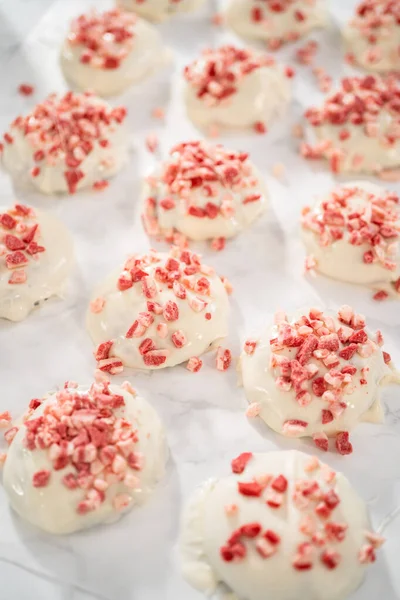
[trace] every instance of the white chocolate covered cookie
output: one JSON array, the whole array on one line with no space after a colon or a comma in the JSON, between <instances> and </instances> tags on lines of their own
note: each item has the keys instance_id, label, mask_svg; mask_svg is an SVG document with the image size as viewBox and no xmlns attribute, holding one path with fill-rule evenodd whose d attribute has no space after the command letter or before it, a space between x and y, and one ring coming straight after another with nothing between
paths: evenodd
<instances>
[{"instance_id":1,"label":"white chocolate covered cookie","mask_svg":"<svg viewBox=\"0 0 400 600\"><path fill-rule=\"evenodd\" d=\"M17 117L4 137L4 146L1 163L14 179L25 177L42 193L51 194L60 192L73 194L77 191L91 186L95 189L101 189L107 184L105 180L117 173L127 161L128 145L128 136L123 124L127 110L123 107L111 107L103 101L89 93L79 94L69 92L62 96L52 94L25 116Z\"/></svg>"},{"instance_id":2,"label":"white chocolate covered cookie","mask_svg":"<svg viewBox=\"0 0 400 600\"><path fill-rule=\"evenodd\" d=\"M58 220L49 214L21 204L17 204L10 208L0 208L0 317L14 321L19 321L23 319L37 306L52 296L61 294L65 283L72 269L73 261L73 249L72 240L68 232Z\"/></svg>"},{"instance_id":3,"label":"white chocolate covered cookie","mask_svg":"<svg viewBox=\"0 0 400 600\"><path fill-rule=\"evenodd\" d=\"M349 63L358 65L368 70L381 72L398 71L400 67L400 4L395 0L364 0L358 4L354 16L344 30L344 38L347 51L346 58Z\"/></svg>"},{"instance_id":4,"label":"white chocolate covered cookie","mask_svg":"<svg viewBox=\"0 0 400 600\"><path fill-rule=\"evenodd\" d=\"M334 471L314 457L295 451L282 451L262 454L243 453L231 462L232 473L227 476L212 480L202 485L191 499L183 518L180 543L183 576L196 588L210 595L221 582L228 589L231 600L296 600L302 598L309 600L344 600L359 587L364 577L366 567L376 560L376 550L385 541L379 535L372 533L366 505L343 475Z\"/></svg>"},{"instance_id":5,"label":"white chocolate covered cookie","mask_svg":"<svg viewBox=\"0 0 400 600\"><path fill-rule=\"evenodd\" d=\"M379 394L380 386L391 378L391 371L387 364L391 359L389 354L382 352L383 337L381 333L372 334L366 328L365 317L356 313L348 306L344 306L336 313L324 313L317 309L302 312L290 319L282 311L276 314L274 323L259 336L246 342L241 358L241 370L245 394L254 411L275 431L283 435L293 437L312 437L317 446L324 450L328 449L328 436L336 436L336 449L342 454L349 454L352 450L347 433L361 421L381 422L382 416Z\"/></svg>"},{"instance_id":6,"label":"white chocolate covered cookie","mask_svg":"<svg viewBox=\"0 0 400 600\"><path fill-rule=\"evenodd\" d=\"M376 185L366 182L355 182L334 189L330 195L322 199L313 207L304 207L301 221L303 240L317 272L337 280L378 288L393 287L395 291L400 292L400 259L398 242L400 233L400 200L396 193L387 191Z\"/></svg>"},{"instance_id":7,"label":"white chocolate covered cookie","mask_svg":"<svg viewBox=\"0 0 400 600\"><path fill-rule=\"evenodd\" d=\"M144 207L143 222L150 235L161 235L173 241L175 232L191 240L221 240L232 237L248 226L266 209L268 193L259 173L248 157L247 153L228 150L220 145L213 145L200 141L179 143L171 149L167 160L146 181L143 192L143 203Z\"/></svg>"},{"instance_id":8,"label":"white chocolate covered cookie","mask_svg":"<svg viewBox=\"0 0 400 600\"><path fill-rule=\"evenodd\" d=\"M167 452L163 428L156 411L127 384L115 386L103 381L87 387L75 387L67 382L66 387L41 399L34 399L29 403L28 419L5 433L10 444L4 468L3 483L12 508L23 518L44 531L55 534L66 534L100 524L116 521L122 513L145 501L164 472Z\"/></svg>"},{"instance_id":9,"label":"white chocolate covered cookie","mask_svg":"<svg viewBox=\"0 0 400 600\"><path fill-rule=\"evenodd\" d=\"M151 75L162 63L165 57L165 53L160 36L156 29L132 13L121 12L118 8L101 13L94 11L80 16L74 19L61 51L61 65L66 79L75 87L82 91L89 89L100 96L110 96L122 93L133 84L137 83Z\"/></svg>"},{"instance_id":10,"label":"white chocolate covered cookie","mask_svg":"<svg viewBox=\"0 0 400 600\"><path fill-rule=\"evenodd\" d=\"M374 173L384 178L386 171L400 167L400 86L395 76L383 77L372 75L361 77L348 77L343 79L338 90L328 95L322 106L309 108L305 115L318 141L315 145L304 143L301 148L303 156L310 159L327 158L330 162L330 168L335 173Z\"/></svg>"},{"instance_id":11,"label":"white chocolate covered cookie","mask_svg":"<svg viewBox=\"0 0 400 600\"><path fill-rule=\"evenodd\" d=\"M121 371L124 366L146 369L153 369L173 366L197 357L207 351L211 345L227 335L227 325L229 309L228 297L223 283L213 269L202 264L199 257L187 250L172 248L169 254L152 252L146 255L135 255L129 258L121 271L110 275L97 289L87 315L87 327L92 340L97 346L95 353L100 369L114 374Z\"/></svg>"},{"instance_id":12,"label":"white chocolate covered cookie","mask_svg":"<svg viewBox=\"0 0 400 600\"><path fill-rule=\"evenodd\" d=\"M186 81L185 102L188 115L194 124L203 129L208 129L214 126L230 129L253 128L260 133L265 132L267 124L285 108L290 98L290 90L288 79L273 57L247 49L227 45L216 49L208 48L204 50L199 58L184 68L184 77Z\"/></svg>"}]
</instances>

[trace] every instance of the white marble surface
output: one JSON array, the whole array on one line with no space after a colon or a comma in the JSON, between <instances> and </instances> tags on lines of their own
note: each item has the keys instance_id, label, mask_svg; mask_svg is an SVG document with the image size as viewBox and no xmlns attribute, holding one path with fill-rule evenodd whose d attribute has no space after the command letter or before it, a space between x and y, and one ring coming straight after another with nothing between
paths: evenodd
<instances>
[{"instance_id":1,"label":"white marble surface","mask_svg":"<svg viewBox=\"0 0 400 600\"><path fill-rule=\"evenodd\" d=\"M198 600L202 597L180 578L176 547L181 508L193 488L206 478L227 472L230 459L242 451L297 447L309 453L314 449L308 442L285 440L263 427L249 424L244 415L246 404L242 390L237 387L234 368L224 374L215 371L211 355L198 375L189 373L183 366L150 374L127 374L130 380L154 404L165 422L171 453L167 476L150 502L113 526L59 539L36 532L11 513L0 487L0 600ZM227 32L209 26L209 17L220 3L212 1L202 12L162 25L162 33L175 53L175 66L158 78L116 101L127 103L134 147L130 164L103 193L60 198L43 198L22 187L14 190L5 174L0 175L0 204L17 198L54 212L71 228L76 243L77 267L65 300L54 300L20 324L0 323L0 366L2 381L0 408L18 414L32 398L69 380L89 381L94 367L91 344L83 326L87 299L94 283L123 260L126 253L143 250L149 246L141 227L137 201L141 176L152 168L154 158L144 150L144 137L155 130L161 139L161 155L172 142L197 135L183 113L179 86L182 65L204 46L234 39ZM198 246L208 261L233 282L231 332L227 344L237 358L243 340L262 325L279 306L291 310L311 303L332 306L346 302L367 315L372 326L384 330L387 348L400 366L400 314L398 301L373 302L368 291L319 279L308 281L302 275L304 252L298 236L298 217L302 205L330 187L334 181L323 167L311 165L298 157L289 130L308 103L320 97L309 68L298 67L289 116L273 126L267 136L231 136L225 140L232 146L251 151L253 160L265 175L271 191L271 210L248 232L228 243L224 253L215 254L205 246ZM322 458L346 474L369 504L374 526L383 528L388 540L368 574L368 581L351 600L394 600L400 597L400 415L399 390L390 387L383 392L386 417L385 425L362 425L351 435L355 451L350 457L327 454ZM66 89L58 65L58 49L69 18L91 5L110 6L109 2L84 0L3 0L0 4L0 42L2 81L0 100L0 129L50 91ZM338 79L342 73L338 20L351 12L355 0L331 0L332 23L329 30L310 36L321 41L322 52L316 60ZM286 163L286 179L279 183L268 175L275 162ZM22 81L36 85L36 96L22 99L15 91ZM164 126L148 117L155 106L167 106L167 118ZM293 59L293 45L280 56Z\"/></svg>"}]
</instances>

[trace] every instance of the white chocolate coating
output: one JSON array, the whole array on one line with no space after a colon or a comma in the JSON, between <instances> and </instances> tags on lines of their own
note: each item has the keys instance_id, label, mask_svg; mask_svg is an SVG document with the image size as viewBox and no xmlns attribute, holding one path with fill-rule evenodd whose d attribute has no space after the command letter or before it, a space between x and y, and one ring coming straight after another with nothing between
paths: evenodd
<instances>
[{"instance_id":1,"label":"white chocolate coating","mask_svg":"<svg viewBox=\"0 0 400 600\"><path fill-rule=\"evenodd\" d=\"M400 59L400 24L397 19L400 15L399 7L390 0L380 0L373 2L367 0L367 2L360 2L353 17L344 29L343 34L346 50L351 56L351 61L370 71L382 72L395 71L399 69Z\"/></svg>"},{"instance_id":2,"label":"white chocolate coating","mask_svg":"<svg viewBox=\"0 0 400 600\"><path fill-rule=\"evenodd\" d=\"M21 517L42 530L54 534L66 534L104 523L111 523L119 518L123 511L116 511L113 505L113 498L120 493L128 493L131 498L129 505L124 511L144 502L153 491L157 482L164 474L167 450L163 428L156 411L142 397L133 395L121 387L112 385L111 392L123 396L126 405L114 410L117 417L126 419L138 432L139 439L134 449L144 455L144 465L142 470L136 471L128 467L128 471L139 479L138 487L129 490L123 482L118 481L110 485L105 492L105 500L97 509L85 514L78 514L76 506L85 496L85 489L69 489L62 484L62 478L71 471L71 465L59 470L53 470L46 450L36 449L32 451L24 447L23 440L27 429L22 424L9 449L3 473L3 484L12 507ZM34 473L43 469L52 470L48 485L44 487L33 487L32 480ZM32 418L40 416L48 405L56 403L56 394L47 395L42 405L34 411ZM81 387L78 392L87 393L88 387Z\"/></svg>"},{"instance_id":3,"label":"white chocolate coating","mask_svg":"<svg viewBox=\"0 0 400 600\"><path fill-rule=\"evenodd\" d=\"M291 95L289 81L280 68L274 64L272 58L272 64L258 67L248 73L242 75L238 74L238 78L234 85L237 91L228 97L216 102L206 96L199 97L199 86L191 81L187 81L184 92L184 99L188 116L197 127L204 129L214 126L219 126L229 129L253 128L258 123L268 124L286 109ZM204 54L189 67L196 80L204 74L209 61L218 61L218 51ZM230 71L239 72L242 66L240 60L230 65ZM255 61L258 55L254 54Z\"/></svg>"},{"instance_id":4,"label":"white chocolate coating","mask_svg":"<svg viewBox=\"0 0 400 600\"><path fill-rule=\"evenodd\" d=\"M290 0L286 9L282 12L271 11L268 1L263 3L259 0L230 0L226 13L227 24L239 35L245 38L265 40L269 41L273 40L281 43L295 40L306 35L313 29L325 26L326 22L326 10L321 0L310 1L304 0ZM253 11L260 11L261 20L254 20ZM302 20L295 17L301 12Z\"/></svg>"},{"instance_id":5,"label":"white chocolate coating","mask_svg":"<svg viewBox=\"0 0 400 600\"><path fill-rule=\"evenodd\" d=\"M195 10L201 6L204 2L204 0L178 0L177 2L173 0L145 0L141 2L137 2L137 0L117 0L118 3L123 9L135 12L142 17L154 21L162 21L178 13L190 12Z\"/></svg>"},{"instance_id":6,"label":"white chocolate coating","mask_svg":"<svg viewBox=\"0 0 400 600\"><path fill-rule=\"evenodd\" d=\"M12 137L12 143L5 143L2 155L2 164L14 180L26 176L34 187L44 194L65 193L71 193L91 186L97 182L112 177L127 163L129 142L127 133L123 124L112 119L110 124L99 123L99 133L92 142L90 133L89 138L93 146L88 154L79 154L79 160L75 167L70 168L66 163L70 151L66 152L64 145L64 134L69 141L73 137L64 132L62 127L57 127L61 117L70 120L70 110L63 111L61 115L58 110L59 99L55 96L51 96L43 102L49 115L44 119L28 115L22 119L32 121L36 130L26 136L22 125L15 123L10 126L9 133ZM112 111L111 107L103 101L95 97L84 95L75 95L79 100L81 110L90 109L91 106L104 107L106 111ZM75 172L80 171L83 175L76 184L70 187L65 174L69 169ZM61 138L61 149L53 155L48 155L49 150L54 144L59 143ZM36 161L34 157L37 151L43 151L46 156L43 161ZM43 130L51 132L44 142L40 138L40 134ZM107 147L99 144L101 138L108 141ZM77 147L85 139L78 136ZM40 169L39 174L33 174L36 167ZM37 112L41 106L39 104L32 112Z\"/></svg>"},{"instance_id":7,"label":"white chocolate coating","mask_svg":"<svg viewBox=\"0 0 400 600\"><path fill-rule=\"evenodd\" d=\"M117 286L118 272L112 274L96 289L93 299L100 298L106 300L101 312L88 311L86 323L89 334L93 341L97 345L107 341L113 341L110 356L119 358L125 366L144 369L161 368L174 366L206 352L210 346L227 335L229 307L227 294L220 277L213 272L207 275L201 271L186 277L192 287L200 279L207 279L210 285L209 294L186 287L186 297L182 299L178 297L169 283L160 282L156 277L156 270L165 266L167 259L173 256L178 260L179 252L168 254L154 254L155 260L149 264L140 266L148 275L143 280L151 286L155 285L155 294L150 298L143 293L142 281L138 281L128 289L121 291ZM142 313L148 312L148 300L156 302L163 307L172 302L178 307L179 317L174 320L168 320L164 314L146 313L153 317L153 322L143 330L142 336L125 337L128 331ZM145 363L146 354L141 354L140 345L148 338L155 344L156 353L160 352L166 357L161 364ZM176 347L172 337L177 332L183 332L185 340L183 347ZM203 304L197 311L188 303L198 300ZM180 261L179 269L183 270L187 266ZM159 333L159 325L165 328L165 333Z\"/></svg>"},{"instance_id":8,"label":"white chocolate coating","mask_svg":"<svg viewBox=\"0 0 400 600\"><path fill-rule=\"evenodd\" d=\"M268 192L261 175L249 159L240 160L240 153L235 153L220 146L210 146L202 142L188 142L186 147L182 144L172 149L168 158L145 183L142 195L142 202L144 206L144 222L149 221L150 227L155 223L157 233L168 233L172 230L176 230L190 239L199 241L221 237L228 238L233 237L252 223L266 210L268 199ZM205 211L210 202L216 208L217 216L195 216L189 213L190 206ZM208 161L208 170L200 185L188 188L193 172L201 176L204 172L203 157ZM224 169L234 168L238 171L233 182L224 176ZM172 183L169 183L169 175L176 165L180 170ZM162 201L166 198L173 201L173 208L164 209ZM201 160L196 162L196 154L201 155ZM256 201L247 201L250 197L255 197ZM234 161L229 158L235 156Z\"/></svg>"},{"instance_id":9,"label":"white chocolate coating","mask_svg":"<svg viewBox=\"0 0 400 600\"><path fill-rule=\"evenodd\" d=\"M224 583L232 593L229 597L233 600L265 600L266 594L274 600L296 600L301 597L310 600L344 600L359 587L364 577L365 567L358 559L358 553L365 540L365 531L370 526L366 505L342 474L338 472L332 483L327 483L324 477L325 464L311 473L306 471L310 456L296 451L281 451L262 454L254 454L242 475L232 474L206 483L195 493L184 514L180 539L183 576L196 588L209 594L215 591L218 583ZM299 511L292 499L296 481L315 480L323 492L334 489L341 501L332 514L333 521L348 524L344 541L328 543L328 548L340 553L340 561L336 568L329 570L320 559L321 548L313 547L313 567L309 570L297 570L292 567L292 561L298 546L311 539L299 530L302 518L313 515L314 505ZM276 552L265 560L256 551L254 539L244 541L247 553L244 559L227 562L221 558L220 550L236 529L246 523L260 523L263 531L272 530L282 538ZM288 485L283 506L278 509L267 506L263 498L246 497L238 492L238 481L249 481L267 474L277 476L281 474L287 478ZM228 506L236 506L236 511L230 515L225 512ZM323 523L317 519L318 526L323 530Z\"/></svg>"},{"instance_id":10,"label":"white chocolate coating","mask_svg":"<svg viewBox=\"0 0 400 600\"><path fill-rule=\"evenodd\" d=\"M312 380L307 380L301 388L311 395L308 405L302 405L296 398L299 391L293 386L288 390L280 389L277 384L277 379L281 374L279 367L271 365L272 353L270 341L277 336L277 325L271 325L256 340L257 344L254 353L250 355L243 351L241 357L241 370L244 389L248 403L259 403L260 407L259 415L271 429L281 434L293 437L310 437L317 433L323 432L332 437L338 432L351 430L361 421L382 422L383 415L379 394L381 385L389 380L391 372L385 363L382 351L377 344L371 341L371 355L364 357L357 352L350 360L345 360L336 352L339 365L334 367L334 371L340 371L344 367L350 365L356 367L357 371L349 384L345 385L337 399L315 395ZM306 366L313 365L318 369L315 377L324 378L333 371L321 361L312 356ZM285 347L275 352L278 357L285 357L291 361L296 359L299 347ZM292 420L301 420L307 425L302 429L293 431L285 430L284 424ZM334 328L337 332L343 325L333 312L324 313L333 319ZM322 410L332 411L333 419L323 424ZM326 391L334 394L338 388L327 383ZM292 324L305 313L301 312L288 322ZM339 402L346 403L344 410L340 408Z\"/></svg>"},{"instance_id":11,"label":"white chocolate coating","mask_svg":"<svg viewBox=\"0 0 400 600\"><path fill-rule=\"evenodd\" d=\"M368 286L377 287L387 285L398 280L400 276L400 253L397 241L393 237L386 242L393 248L393 252L389 259L396 264L394 269L385 268L384 264L387 253L383 251L382 259L369 264L364 261L364 253L371 251L371 245L365 242L360 244L353 244L349 242L351 232L344 230L344 237L334 241L328 245L323 245L319 235L306 225L310 217L304 215L302 229L302 238L308 253L316 259L316 270L324 275L337 280ZM378 186L368 182L358 181L344 186L340 189L356 189L356 193L348 199L348 208L344 211L348 214L355 213L360 209L369 211L371 205L369 194L379 197L385 197L385 190ZM314 206L311 212L312 218L321 218L321 204L328 199L324 198ZM394 209L397 213L397 228L400 232L400 203Z\"/></svg>"},{"instance_id":12,"label":"white chocolate coating","mask_svg":"<svg viewBox=\"0 0 400 600\"><path fill-rule=\"evenodd\" d=\"M161 38L157 30L145 21L138 18L132 27L133 36L132 45L118 67L113 69L106 69L91 63L86 65L80 60L85 50L84 46L80 44L71 44L67 36L62 48L60 59L64 76L73 87L83 91L90 89L100 96L106 97L120 94L133 85L138 83L151 75L165 62L166 54ZM120 45L110 42L110 50L117 51Z\"/></svg>"},{"instance_id":13,"label":"white chocolate coating","mask_svg":"<svg viewBox=\"0 0 400 600\"><path fill-rule=\"evenodd\" d=\"M62 223L49 214L35 209L35 216L30 216L22 221L29 228L39 223L39 229L35 239L38 244L44 246L46 250L32 256L26 255L29 260L23 267L27 277L25 282L11 285L8 280L14 271L7 268L5 262L5 255L0 257L0 317L14 321L21 321L38 305L52 296L61 296L65 283L71 272L74 261L73 244L71 236ZM15 234L15 230L7 230L0 225L0 247L6 234ZM6 211L8 207L0 207L0 214Z\"/></svg>"}]
</instances>

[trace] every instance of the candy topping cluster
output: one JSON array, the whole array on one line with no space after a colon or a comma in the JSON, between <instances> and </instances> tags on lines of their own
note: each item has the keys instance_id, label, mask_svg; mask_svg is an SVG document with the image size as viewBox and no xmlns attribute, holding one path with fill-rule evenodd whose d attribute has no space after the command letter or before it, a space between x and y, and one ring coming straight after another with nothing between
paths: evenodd
<instances>
[{"instance_id":1,"label":"candy topping cluster","mask_svg":"<svg viewBox=\"0 0 400 600\"><path fill-rule=\"evenodd\" d=\"M66 42L72 47L78 46L83 48L80 58L80 62L101 69L117 69L129 53L133 45L134 32L137 19L133 13L124 12L114 9L103 13L91 12L87 15L81 15L72 22L71 29Z\"/></svg>"},{"instance_id":2,"label":"candy topping cluster","mask_svg":"<svg viewBox=\"0 0 400 600\"><path fill-rule=\"evenodd\" d=\"M79 94L68 92L60 98L57 94L50 94L43 103L36 105L32 112L25 116L18 116L12 124L10 132L4 134L4 139L7 144L14 144L14 135L21 135L26 138L33 152L33 160L35 165L31 171L32 178L40 175L42 166L52 166L63 164L65 169L63 173L70 193L75 193L79 181L86 175L81 167L86 158L97 149L107 148L110 144L110 133L116 125L122 123L126 116L127 111L123 106L112 108L94 98L91 93Z\"/></svg>"},{"instance_id":3,"label":"candy topping cluster","mask_svg":"<svg viewBox=\"0 0 400 600\"><path fill-rule=\"evenodd\" d=\"M4 213L0 214L0 266L2 262L6 268L10 270L9 284L21 284L27 282L27 274L24 268L32 261L38 260L40 253L46 252L46 248L38 243L40 232L39 225L35 220L35 214L32 208L17 203L13 208Z\"/></svg>"},{"instance_id":4,"label":"candy topping cluster","mask_svg":"<svg viewBox=\"0 0 400 600\"><path fill-rule=\"evenodd\" d=\"M322 108L311 108L307 110L306 117L311 125L316 127L325 124L341 127L346 125L350 125L363 127L366 135L373 137L379 133L379 115L385 110L393 119L385 134L388 145L393 144L400 136L399 126L400 106L400 86L394 77L389 77L384 78L372 75L367 75L363 77L347 77L342 80L340 90L328 96ZM350 133L343 128L340 133L341 140L348 139Z\"/></svg>"},{"instance_id":5,"label":"candy topping cluster","mask_svg":"<svg viewBox=\"0 0 400 600\"><path fill-rule=\"evenodd\" d=\"M348 536L349 524L334 515L342 500L336 490L336 473L320 463L316 457L312 457L304 468L304 477L290 481L282 474L262 474L250 481L238 480L237 485L238 494L248 497L250 502L261 501L265 507L266 515L269 510L276 511L290 503L291 509L299 512L299 533L304 537L304 541L297 545L295 552L289 558L292 568L299 571L308 571L320 564L330 570L337 568L342 560L340 545ZM283 551L281 534L271 529L264 529L259 522L252 522L239 526L220 549L220 557L227 562L240 562L246 559L249 544L253 545L261 559L268 559ZM358 559L361 564L373 563L376 559L375 550L383 544L384 540L381 536L365 531L365 542L359 550ZM233 474L241 475L253 457L252 453L243 453L231 462ZM234 514L237 520L239 507L236 503L226 507L227 516Z\"/></svg>"},{"instance_id":6,"label":"candy topping cluster","mask_svg":"<svg viewBox=\"0 0 400 600\"><path fill-rule=\"evenodd\" d=\"M139 440L137 430L132 423L123 418L125 403L123 396L111 393L107 380L92 385L87 393L77 391L76 385L67 381L67 387L56 394L56 402L46 405L42 415L35 417L34 413L44 400L34 399L30 402L28 416L23 425L25 433L23 444L30 451L45 450L51 463L51 469L43 469L34 473L31 484L35 487L46 487L51 480L53 471L69 468L62 479L62 484L70 490L83 489L85 498L76 505L77 513L83 515L98 508L106 499L106 492L114 483L122 483L126 488L126 493L116 494L112 500L114 509L118 511L128 506L132 499L128 492L137 487L140 482L135 473L143 469L143 456L134 450ZM4 435L10 444L18 430L15 426ZM129 383L123 385L131 394L136 395Z\"/></svg>"},{"instance_id":7,"label":"candy topping cluster","mask_svg":"<svg viewBox=\"0 0 400 600\"><path fill-rule=\"evenodd\" d=\"M200 58L184 68L184 76L187 82L196 90L196 94L207 106L212 107L225 103L238 92L238 87L243 78L260 68L275 65L275 58L268 56L255 54L252 50L239 48L231 45L227 45L216 49L208 48L203 51Z\"/></svg>"}]
</instances>

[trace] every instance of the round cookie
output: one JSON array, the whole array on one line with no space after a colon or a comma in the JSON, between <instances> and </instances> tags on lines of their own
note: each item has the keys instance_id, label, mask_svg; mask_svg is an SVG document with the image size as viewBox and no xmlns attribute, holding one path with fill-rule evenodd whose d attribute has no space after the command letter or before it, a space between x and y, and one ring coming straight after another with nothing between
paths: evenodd
<instances>
[{"instance_id":1,"label":"round cookie","mask_svg":"<svg viewBox=\"0 0 400 600\"><path fill-rule=\"evenodd\" d=\"M265 132L267 124L280 112L284 109L290 99L290 88L287 77L277 65L273 57L230 45L226 45L216 49L206 48L198 59L185 67L184 76L186 83L184 96L187 113L192 122L201 129L209 129L220 126L227 129L253 128L260 133Z\"/></svg>"},{"instance_id":2,"label":"round cookie","mask_svg":"<svg viewBox=\"0 0 400 600\"><path fill-rule=\"evenodd\" d=\"M241 370L244 389L247 399L251 406L250 414L260 416L272 430L289 437L312 437L317 446L328 451L328 437L336 436L336 449L343 454L349 454L352 450L347 433L361 421L380 422L382 418L379 393L381 385L391 379L391 369L385 364L391 361L390 355L382 351L383 337L380 331L373 335L366 328L365 317L355 313L351 307L343 306L336 313L330 312L324 313L316 308L300 312L294 317L289 319L283 311L276 314L274 323L263 332L259 338L246 341L241 358Z\"/></svg>"},{"instance_id":3,"label":"round cookie","mask_svg":"<svg viewBox=\"0 0 400 600\"><path fill-rule=\"evenodd\" d=\"M67 80L75 87L82 91L89 89L101 96L110 96L122 93L133 84L137 83L152 74L162 63L165 53L159 33L146 22L138 18L132 13L124 13L117 9L98 13L94 11L80 16L73 20L68 34L61 51L61 66Z\"/></svg>"},{"instance_id":4,"label":"round cookie","mask_svg":"<svg viewBox=\"0 0 400 600\"><path fill-rule=\"evenodd\" d=\"M95 353L100 369L114 374L121 371L124 366L145 369L154 369L174 366L204 353L219 340L227 335L229 306L227 294L224 285L213 269L202 264L199 257L187 250L172 248L169 254L152 251L146 255L134 255L128 259L122 270L109 276L97 289L87 315L87 326L90 336L97 347Z\"/></svg>"},{"instance_id":5,"label":"round cookie","mask_svg":"<svg viewBox=\"0 0 400 600\"><path fill-rule=\"evenodd\" d=\"M145 18L154 21L162 21L176 14L190 12L195 10L201 6L204 2L204 0L117 0L117 2L123 9L132 11Z\"/></svg>"},{"instance_id":6,"label":"round cookie","mask_svg":"<svg viewBox=\"0 0 400 600\"><path fill-rule=\"evenodd\" d=\"M123 124L127 110L122 106L113 108L90 93L78 94L68 92L62 96L51 94L42 103L37 105L25 116L17 117L4 137L4 147L2 155L2 164L14 179L25 177L42 193L51 194L60 192L73 194L77 191L91 186L95 189L101 189L107 184L105 180L119 171L128 159L128 136Z\"/></svg>"},{"instance_id":7,"label":"round cookie","mask_svg":"<svg viewBox=\"0 0 400 600\"><path fill-rule=\"evenodd\" d=\"M302 237L308 253L312 257L315 268L319 273L337 280L374 287L391 287L400 293L400 259L398 242L400 230L400 201L397 195L369 182L355 182L334 189L330 195L320 201L313 207L304 207L301 221L302 227Z\"/></svg>"},{"instance_id":8,"label":"round cookie","mask_svg":"<svg viewBox=\"0 0 400 600\"><path fill-rule=\"evenodd\" d=\"M143 221L149 235L161 235L173 241L175 232L186 238L197 241L211 239L229 238L235 235L251 224L266 208L269 195L258 171L249 159L247 153L228 150L220 145L213 145L200 141L191 141L178 144L170 150L168 159L146 181L142 195L144 208Z\"/></svg>"},{"instance_id":9,"label":"round cookie","mask_svg":"<svg viewBox=\"0 0 400 600\"><path fill-rule=\"evenodd\" d=\"M52 296L61 294L65 283L72 269L73 261L73 247L72 240L68 232L60 222L51 215L21 204L17 204L10 208L0 207L0 317L14 321L19 321L23 319L38 305Z\"/></svg>"},{"instance_id":10,"label":"round cookie","mask_svg":"<svg viewBox=\"0 0 400 600\"><path fill-rule=\"evenodd\" d=\"M215 591L218 584L223 584L234 600L265 600L266 594L275 600L292 600L299 598L310 600L344 600L359 587L364 577L366 567L376 560L376 550L385 540L370 531L370 523L366 505L345 477L322 463L318 459L296 451L282 451L262 454L243 453L231 462L232 474L209 481L199 488L189 503L182 523L180 544L183 576L195 587L209 594Z\"/></svg>"},{"instance_id":11,"label":"round cookie","mask_svg":"<svg viewBox=\"0 0 400 600\"><path fill-rule=\"evenodd\" d=\"M164 472L167 452L163 428L155 410L126 383L121 386L110 385L106 380L87 387L76 387L68 382L64 389L30 402L27 420L7 432L6 437L10 444L4 468L3 483L12 508L23 518L44 531L55 534L66 534L100 524L116 521L123 513L146 500Z\"/></svg>"},{"instance_id":12,"label":"round cookie","mask_svg":"<svg viewBox=\"0 0 400 600\"><path fill-rule=\"evenodd\" d=\"M273 50L279 48L283 43L295 41L306 35L312 30L326 25L326 9L322 0L264 0L230 0L226 13L227 24L239 35L245 38L264 40L268 42L269 49Z\"/></svg>"},{"instance_id":13,"label":"round cookie","mask_svg":"<svg viewBox=\"0 0 400 600\"><path fill-rule=\"evenodd\" d=\"M301 148L303 156L310 159L327 158L330 162L330 167L333 173L372 173L386 177L385 171L400 167L400 85L394 76L383 78L374 74L361 77L348 77L343 79L338 90L328 95L322 106L309 108L305 115L318 141L314 146L304 143Z\"/></svg>"},{"instance_id":14,"label":"round cookie","mask_svg":"<svg viewBox=\"0 0 400 600\"><path fill-rule=\"evenodd\" d=\"M346 58L349 63L358 65L368 70L382 72L395 71L399 69L400 63L400 4L395 0L364 0L358 4L354 16L345 28L343 33L347 51Z\"/></svg>"}]
</instances>

